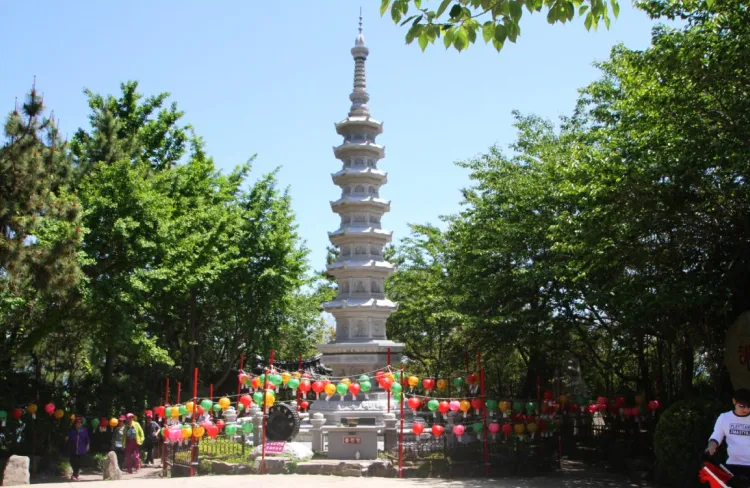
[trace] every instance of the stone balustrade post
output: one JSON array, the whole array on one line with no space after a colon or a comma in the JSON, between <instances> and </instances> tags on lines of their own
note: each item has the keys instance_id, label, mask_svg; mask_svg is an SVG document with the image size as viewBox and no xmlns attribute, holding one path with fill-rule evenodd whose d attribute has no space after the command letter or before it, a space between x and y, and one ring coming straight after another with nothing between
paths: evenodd
<instances>
[{"instance_id":1,"label":"stone balustrade post","mask_svg":"<svg viewBox=\"0 0 750 488\"><path fill-rule=\"evenodd\" d=\"M312 448L313 452L321 452L322 454L324 448L322 427L327 422L323 414L318 412L313 414L310 422L312 425L311 433L312 439Z\"/></svg>"}]
</instances>

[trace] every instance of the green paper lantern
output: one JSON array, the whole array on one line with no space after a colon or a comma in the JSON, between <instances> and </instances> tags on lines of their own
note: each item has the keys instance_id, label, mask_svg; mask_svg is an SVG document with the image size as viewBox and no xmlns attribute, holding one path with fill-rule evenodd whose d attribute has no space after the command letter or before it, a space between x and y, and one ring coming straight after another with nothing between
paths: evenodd
<instances>
[{"instance_id":1,"label":"green paper lantern","mask_svg":"<svg viewBox=\"0 0 750 488\"><path fill-rule=\"evenodd\" d=\"M265 374L261 374L259 377L260 382L261 386L261 387L265 385L265 380L266 376Z\"/></svg>"},{"instance_id":2,"label":"green paper lantern","mask_svg":"<svg viewBox=\"0 0 750 488\"><path fill-rule=\"evenodd\" d=\"M496 400L488 399L486 402L486 406L488 410L489 411L496 410L498 406L498 402Z\"/></svg>"},{"instance_id":3,"label":"green paper lantern","mask_svg":"<svg viewBox=\"0 0 750 488\"><path fill-rule=\"evenodd\" d=\"M224 430L227 436L232 436L236 435L237 431L237 426L233 424L231 425L227 425Z\"/></svg>"},{"instance_id":4,"label":"green paper lantern","mask_svg":"<svg viewBox=\"0 0 750 488\"><path fill-rule=\"evenodd\" d=\"M393 392L393 398L398 401L399 400L401 399L401 393L400 391L398 392Z\"/></svg>"},{"instance_id":5,"label":"green paper lantern","mask_svg":"<svg viewBox=\"0 0 750 488\"><path fill-rule=\"evenodd\" d=\"M391 386L391 392L395 395L400 395L401 391L402 391L402 387L400 383L393 383Z\"/></svg>"},{"instance_id":6,"label":"green paper lantern","mask_svg":"<svg viewBox=\"0 0 750 488\"><path fill-rule=\"evenodd\" d=\"M188 414L188 413L187 409L185 405L179 405L179 412L180 416L184 416Z\"/></svg>"},{"instance_id":7,"label":"green paper lantern","mask_svg":"<svg viewBox=\"0 0 750 488\"><path fill-rule=\"evenodd\" d=\"M222 408L221 407L218 403L214 404L213 404L212 408L215 413L217 413L221 412Z\"/></svg>"},{"instance_id":8,"label":"green paper lantern","mask_svg":"<svg viewBox=\"0 0 750 488\"><path fill-rule=\"evenodd\" d=\"M239 403L237 407L238 407L238 412L242 412L244 409L244 405L241 403Z\"/></svg>"},{"instance_id":9,"label":"green paper lantern","mask_svg":"<svg viewBox=\"0 0 750 488\"><path fill-rule=\"evenodd\" d=\"M287 386L293 390L297 390L300 384L300 379L296 378L292 378L288 381Z\"/></svg>"},{"instance_id":10,"label":"green paper lantern","mask_svg":"<svg viewBox=\"0 0 750 488\"><path fill-rule=\"evenodd\" d=\"M212 408L213 404L212 400L208 399L203 399L201 402L201 407L205 410L203 411L208 411Z\"/></svg>"},{"instance_id":11,"label":"green paper lantern","mask_svg":"<svg viewBox=\"0 0 750 488\"><path fill-rule=\"evenodd\" d=\"M89 424L92 430L96 429L99 425L99 420L95 418L91 418L93 419L90 419Z\"/></svg>"},{"instance_id":12,"label":"green paper lantern","mask_svg":"<svg viewBox=\"0 0 750 488\"><path fill-rule=\"evenodd\" d=\"M0 421L5 421L7 418L7 411L3 410L0 410Z\"/></svg>"},{"instance_id":13,"label":"green paper lantern","mask_svg":"<svg viewBox=\"0 0 750 488\"><path fill-rule=\"evenodd\" d=\"M342 383L338 383L336 387L336 390L338 394L342 397L346 394L348 390L348 386L346 384Z\"/></svg>"},{"instance_id":14,"label":"green paper lantern","mask_svg":"<svg viewBox=\"0 0 750 488\"><path fill-rule=\"evenodd\" d=\"M395 381L400 383L401 381L401 373L402 372L398 371L394 373Z\"/></svg>"},{"instance_id":15,"label":"green paper lantern","mask_svg":"<svg viewBox=\"0 0 750 488\"><path fill-rule=\"evenodd\" d=\"M366 393L370 391L372 387L372 383L371 385L370 381L361 381L360 383L360 387L362 392Z\"/></svg>"},{"instance_id":16,"label":"green paper lantern","mask_svg":"<svg viewBox=\"0 0 750 488\"><path fill-rule=\"evenodd\" d=\"M438 400L432 399L428 402L427 406L428 408L431 412L435 412L438 408L439 404Z\"/></svg>"},{"instance_id":17,"label":"green paper lantern","mask_svg":"<svg viewBox=\"0 0 750 488\"><path fill-rule=\"evenodd\" d=\"M514 401L512 407L513 411L520 412L523 410L523 403L519 401Z\"/></svg>"},{"instance_id":18,"label":"green paper lantern","mask_svg":"<svg viewBox=\"0 0 750 488\"><path fill-rule=\"evenodd\" d=\"M283 380L280 374L272 374L269 376L269 380L273 385L278 386L282 384Z\"/></svg>"},{"instance_id":19,"label":"green paper lantern","mask_svg":"<svg viewBox=\"0 0 750 488\"><path fill-rule=\"evenodd\" d=\"M526 409L527 413L532 414L534 413L537 407L537 406L536 402L528 402L526 405Z\"/></svg>"},{"instance_id":20,"label":"green paper lantern","mask_svg":"<svg viewBox=\"0 0 750 488\"><path fill-rule=\"evenodd\" d=\"M453 383L455 387L455 388L460 389L462 388L464 383L464 379L460 377L458 377L453 379Z\"/></svg>"},{"instance_id":21,"label":"green paper lantern","mask_svg":"<svg viewBox=\"0 0 750 488\"><path fill-rule=\"evenodd\" d=\"M160 433L163 439L165 436L166 428L164 427L163 426L160 430Z\"/></svg>"},{"instance_id":22,"label":"green paper lantern","mask_svg":"<svg viewBox=\"0 0 750 488\"><path fill-rule=\"evenodd\" d=\"M482 433L484 427L483 423L479 422L477 422L472 425L472 427L473 431L478 434L481 433Z\"/></svg>"},{"instance_id":23,"label":"green paper lantern","mask_svg":"<svg viewBox=\"0 0 750 488\"><path fill-rule=\"evenodd\" d=\"M242 425L242 430L245 434L249 434L253 432L254 428L254 424L251 422L244 422Z\"/></svg>"},{"instance_id":24,"label":"green paper lantern","mask_svg":"<svg viewBox=\"0 0 750 488\"><path fill-rule=\"evenodd\" d=\"M255 391L257 392L253 393L253 400L256 404L261 405L262 405L263 399L263 393L259 391Z\"/></svg>"},{"instance_id":25,"label":"green paper lantern","mask_svg":"<svg viewBox=\"0 0 750 488\"><path fill-rule=\"evenodd\" d=\"M166 407L165 408L165 418L168 419L172 418L172 408L174 407L168 406Z\"/></svg>"},{"instance_id":26,"label":"green paper lantern","mask_svg":"<svg viewBox=\"0 0 750 488\"><path fill-rule=\"evenodd\" d=\"M364 382L368 382L370 381L370 377L367 375L364 374L359 377L359 381L360 383Z\"/></svg>"}]
</instances>

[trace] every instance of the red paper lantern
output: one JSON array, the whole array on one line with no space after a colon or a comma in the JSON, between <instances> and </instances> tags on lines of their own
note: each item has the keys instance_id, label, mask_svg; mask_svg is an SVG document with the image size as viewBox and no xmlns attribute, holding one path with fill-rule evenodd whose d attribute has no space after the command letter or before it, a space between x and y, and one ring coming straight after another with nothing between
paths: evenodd
<instances>
[{"instance_id":1,"label":"red paper lantern","mask_svg":"<svg viewBox=\"0 0 750 488\"><path fill-rule=\"evenodd\" d=\"M438 406L438 411L444 415L447 414L450 409L450 407L449 402L445 401L441 401Z\"/></svg>"},{"instance_id":2,"label":"red paper lantern","mask_svg":"<svg viewBox=\"0 0 750 488\"><path fill-rule=\"evenodd\" d=\"M158 406L154 408L155 413L158 418L163 418L165 413L165 407L163 406Z\"/></svg>"},{"instance_id":3,"label":"red paper lantern","mask_svg":"<svg viewBox=\"0 0 750 488\"><path fill-rule=\"evenodd\" d=\"M23 411L19 408L14 408L11 413L12 417L16 420L20 420L23 414Z\"/></svg>"},{"instance_id":4,"label":"red paper lantern","mask_svg":"<svg viewBox=\"0 0 750 488\"><path fill-rule=\"evenodd\" d=\"M549 401L554 399L554 395L552 391L545 391L543 397L545 401Z\"/></svg>"},{"instance_id":5,"label":"red paper lantern","mask_svg":"<svg viewBox=\"0 0 750 488\"><path fill-rule=\"evenodd\" d=\"M219 427L216 425L209 425L209 426L205 428L208 435L212 440L215 440L219 432Z\"/></svg>"},{"instance_id":6,"label":"red paper lantern","mask_svg":"<svg viewBox=\"0 0 750 488\"><path fill-rule=\"evenodd\" d=\"M511 424L505 423L507 424L503 424L501 429L503 434L503 435L508 436L513 432L513 428Z\"/></svg>"},{"instance_id":7,"label":"red paper lantern","mask_svg":"<svg viewBox=\"0 0 750 488\"><path fill-rule=\"evenodd\" d=\"M648 407L650 411L655 412L659 407L659 403L657 400L653 400L648 403Z\"/></svg>"},{"instance_id":8,"label":"red paper lantern","mask_svg":"<svg viewBox=\"0 0 750 488\"><path fill-rule=\"evenodd\" d=\"M249 377L248 375L244 373L240 373L238 376L238 380L241 385L243 385L247 383Z\"/></svg>"},{"instance_id":9,"label":"red paper lantern","mask_svg":"<svg viewBox=\"0 0 750 488\"><path fill-rule=\"evenodd\" d=\"M307 411L307 410L309 407L309 402L305 401L303 401L300 403L300 407L303 411Z\"/></svg>"},{"instance_id":10,"label":"red paper lantern","mask_svg":"<svg viewBox=\"0 0 750 488\"><path fill-rule=\"evenodd\" d=\"M484 403L485 403L483 398L473 398L471 401L471 405L475 412L477 412L482 409L484 408Z\"/></svg>"},{"instance_id":11,"label":"red paper lantern","mask_svg":"<svg viewBox=\"0 0 750 488\"><path fill-rule=\"evenodd\" d=\"M589 413L593 415L598 409L598 405L596 404L590 404L588 408Z\"/></svg>"},{"instance_id":12,"label":"red paper lantern","mask_svg":"<svg viewBox=\"0 0 750 488\"><path fill-rule=\"evenodd\" d=\"M424 430L424 424L420 423L414 423L412 427L412 431L418 436L422 434Z\"/></svg>"},{"instance_id":13,"label":"red paper lantern","mask_svg":"<svg viewBox=\"0 0 750 488\"><path fill-rule=\"evenodd\" d=\"M579 410L579 405L572 403L573 404L568 404L568 409L570 413L577 413Z\"/></svg>"},{"instance_id":14,"label":"red paper lantern","mask_svg":"<svg viewBox=\"0 0 750 488\"><path fill-rule=\"evenodd\" d=\"M393 383L391 379L387 377L383 377L380 383L381 388L382 388L387 391L390 391L392 384Z\"/></svg>"},{"instance_id":15,"label":"red paper lantern","mask_svg":"<svg viewBox=\"0 0 750 488\"><path fill-rule=\"evenodd\" d=\"M242 395L239 400L240 404L242 404L245 409L248 409L252 404L253 403L251 397L248 395Z\"/></svg>"},{"instance_id":16,"label":"red paper lantern","mask_svg":"<svg viewBox=\"0 0 750 488\"><path fill-rule=\"evenodd\" d=\"M435 388L435 383L434 379L428 378L426 378L422 380L423 388L428 392Z\"/></svg>"},{"instance_id":17,"label":"red paper lantern","mask_svg":"<svg viewBox=\"0 0 750 488\"><path fill-rule=\"evenodd\" d=\"M226 423L222 420L220 419L216 421L215 425L218 430L222 430L224 428L225 424Z\"/></svg>"},{"instance_id":18,"label":"red paper lantern","mask_svg":"<svg viewBox=\"0 0 750 488\"><path fill-rule=\"evenodd\" d=\"M204 414L205 412L205 411L201 405L197 405L196 408L197 413L199 416Z\"/></svg>"},{"instance_id":19,"label":"red paper lantern","mask_svg":"<svg viewBox=\"0 0 750 488\"><path fill-rule=\"evenodd\" d=\"M312 389L316 394L316 396L320 396L318 395L323 392L325 388L325 383L321 381L316 381L312 383Z\"/></svg>"},{"instance_id":20,"label":"red paper lantern","mask_svg":"<svg viewBox=\"0 0 750 488\"><path fill-rule=\"evenodd\" d=\"M601 405L605 405L609 402L608 401L607 397L605 397L601 396L597 398L597 404Z\"/></svg>"},{"instance_id":21,"label":"red paper lantern","mask_svg":"<svg viewBox=\"0 0 750 488\"><path fill-rule=\"evenodd\" d=\"M56 409L54 404L53 403L49 403L45 405L45 412L49 415L53 415Z\"/></svg>"},{"instance_id":22,"label":"red paper lantern","mask_svg":"<svg viewBox=\"0 0 750 488\"><path fill-rule=\"evenodd\" d=\"M621 408L623 408L625 405L625 398L621 396L620 396L616 398L615 403L618 409Z\"/></svg>"},{"instance_id":23,"label":"red paper lantern","mask_svg":"<svg viewBox=\"0 0 750 488\"><path fill-rule=\"evenodd\" d=\"M431 429L433 436L438 437L442 436L444 432L444 427L438 424L434 424Z\"/></svg>"},{"instance_id":24,"label":"red paper lantern","mask_svg":"<svg viewBox=\"0 0 750 488\"><path fill-rule=\"evenodd\" d=\"M304 394L305 394L310 391L311 387L311 382L307 379L302 379L299 385L299 390Z\"/></svg>"},{"instance_id":25,"label":"red paper lantern","mask_svg":"<svg viewBox=\"0 0 750 488\"><path fill-rule=\"evenodd\" d=\"M623 413L626 418L630 418L632 414L632 412L630 408L624 408L623 411Z\"/></svg>"},{"instance_id":26,"label":"red paper lantern","mask_svg":"<svg viewBox=\"0 0 750 488\"><path fill-rule=\"evenodd\" d=\"M109 423L109 420L105 418L100 418L99 425L100 428L103 429L107 427Z\"/></svg>"},{"instance_id":27,"label":"red paper lantern","mask_svg":"<svg viewBox=\"0 0 750 488\"><path fill-rule=\"evenodd\" d=\"M407 403L412 410L415 411L420 408L421 404L421 402L418 398L412 397L410 398L409 398Z\"/></svg>"},{"instance_id":28,"label":"red paper lantern","mask_svg":"<svg viewBox=\"0 0 750 488\"><path fill-rule=\"evenodd\" d=\"M253 377L251 381L251 384L252 388L257 390L257 389L261 388L261 382L259 377Z\"/></svg>"},{"instance_id":29,"label":"red paper lantern","mask_svg":"<svg viewBox=\"0 0 750 488\"><path fill-rule=\"evenodd\" d=\"M301 378L312 379L312 376L308 373L303 373Z\"/></svg>"},{"instance_id":30,"label":"red paper lantern","mask_svg":"<svg viewBox=\"0 0 750 488\"><path fill-rule=\"evenodd\" d=\"M348 390L352 395L355 400L361 390L361 387L359 383L350 383L348 387Z\"/></svg>"},{"instance_id":31,"label":"red paper lantern","mask_svg":"<svg viewBox=\"0 0 750 488\"><path fill-rule=\"evenodd\" d=\"M474 385L478 383L478 375L475 373L473 373L469 375L466 380L469 385Z\"/></svg>"},{"instance_id":32,"label":"red paper lantern","mask_svg":"<svg viewBox=\"0 0 750 488\"><path fill-rule=\"evenodd\" d=\"M607 405L605 404L599 404L598 406L598 410L603 413L607 411Z\"/></svg>"}]
</instances>

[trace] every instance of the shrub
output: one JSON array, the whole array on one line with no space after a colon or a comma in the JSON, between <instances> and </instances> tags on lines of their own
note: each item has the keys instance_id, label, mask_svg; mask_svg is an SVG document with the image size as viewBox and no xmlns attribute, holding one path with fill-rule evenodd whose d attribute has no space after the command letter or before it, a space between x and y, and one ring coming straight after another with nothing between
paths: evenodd
<instances>
[{"instance_id":1,"label":"shrub","mask_svg":"<svg viewBox=\"0 0 750 488\"><path fill-rule=\"evenodd\" d=\"M716 399L699 398L676 402L661 415L654 436L654 452L656 459L656 476L660 482L674 486L684 487L699 486L698 477L700 453L706 447L717 417L722 412L728 410L728 406L721 404Z\"/></svg>"},{"instance_id":2,"label":"shrub","mask_svg":"<svg viewBox=\"0 0 750 488\"><path fill-rule=\"evenodd\" d=\"M94 467L97 471L103 472L104 470L104 464L107 458L107 454L103 453L97 453L92 456Z\"/></svg>"}]
</instances>

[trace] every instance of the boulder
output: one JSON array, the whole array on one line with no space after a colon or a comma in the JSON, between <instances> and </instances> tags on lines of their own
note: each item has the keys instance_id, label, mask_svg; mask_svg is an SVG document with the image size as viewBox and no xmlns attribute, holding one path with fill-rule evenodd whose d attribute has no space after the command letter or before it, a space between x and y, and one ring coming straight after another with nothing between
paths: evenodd
<instances>
[{"instance_id":1,"label":"boulder","mask_svg":"<svg viewBox=\"0 0 750 488\"><path fill-rule=\"evenodd\" d=\"M286 464L290 461L285 458L265 458L265 474L284 474L286 470ZM253 468L256 472L260 473L261 458L257 457L253 462Z\"/></svg>"},{"instance_id":2,"label":"boulder","mask_svg":"<svg viewBox=\"0 0 750 488\"><path fill-rule=\"evenodd\" d=\"M297 442L287 442L284 446L281 454L272 454L266 453L267 460L271 456L282 456L297 460L298 461L304 461L312 459L313 455L313 451L303 443ZM251 454L251 458L261 457L262 453L262 445L258 445L253 450Z\"/></svg>"},{"instance_id":3,"label":"boulder","mask_svg":"<svg viewBox=\"0 0 750 488\"><path fill-rule=\"evenodd\" d=\"M212 461L211 466L211 470L212 474L225 475L232 474L232 473L236 465L228 463L219 461Z\"/></svg>"},{"instance_id":4,"label":"boulder","mask_svg":"<svg viewBox=\"0 0 750 488\"><path fill-rule=\"evenodd\" d=\"M103 467L103 480L120 480L122 477L122 473L119 467L118 463L117 454L113 451L109 451L107 456L104 460Z\"/></svg>"},{"instance_id":5,"label":"boulder","mask_svg":"<svg viewBox=\"0 0 750 488\"><path fill-rule=\"evenodd\" d=\"M357 463L341 462L333 467L333 471L332 474L336 476L351 477L361 477L363 469L361 465Z\"/></svg>"},{"instance_id":6,"label":"boulder","mask_svg":"<svg viewBox=\"0 0 750 488\"><path fill-rule=\"evenodd\" d=\"M333 470L333 464L315 463L308 462L308 463L297 464L296 474L325 475L331 475Z\"/></svg>"},{"instance_id":7,"label":"boulder","mask_svg":"<svg viewBox=\"0 0 750 488\"><path fill-rule=\"evenodd\" d=\"M7 486L26 485L30 484L30 474L29 469L30 461L29 457L23 456L17 456L13 455L8 460L3 475L3 486Z\"/></svg>"},{"instance_id":8,"label":"boulder","mask_svg":"<svg viewBox=\"0 0 750 488\"><path fill-rule=\"evenodd\" d=\"M245 464L237 464L239 465L235 465L233 471L232 469L232 474L237 475L244 475L253 474L253 470L249 465Z\"/></svg>"},{"instance_id":9,"label":"boulder","mask_svg":"<svg viewBox=\"0 0 750 488\"><path fill-rule=\"evenodd\" d=\"M395 469L390 461L376 461L371 463L369 467L367 472L368 476L375 477L395 477L396 473L396 469Z\"/></svg>"}]
</instances>

